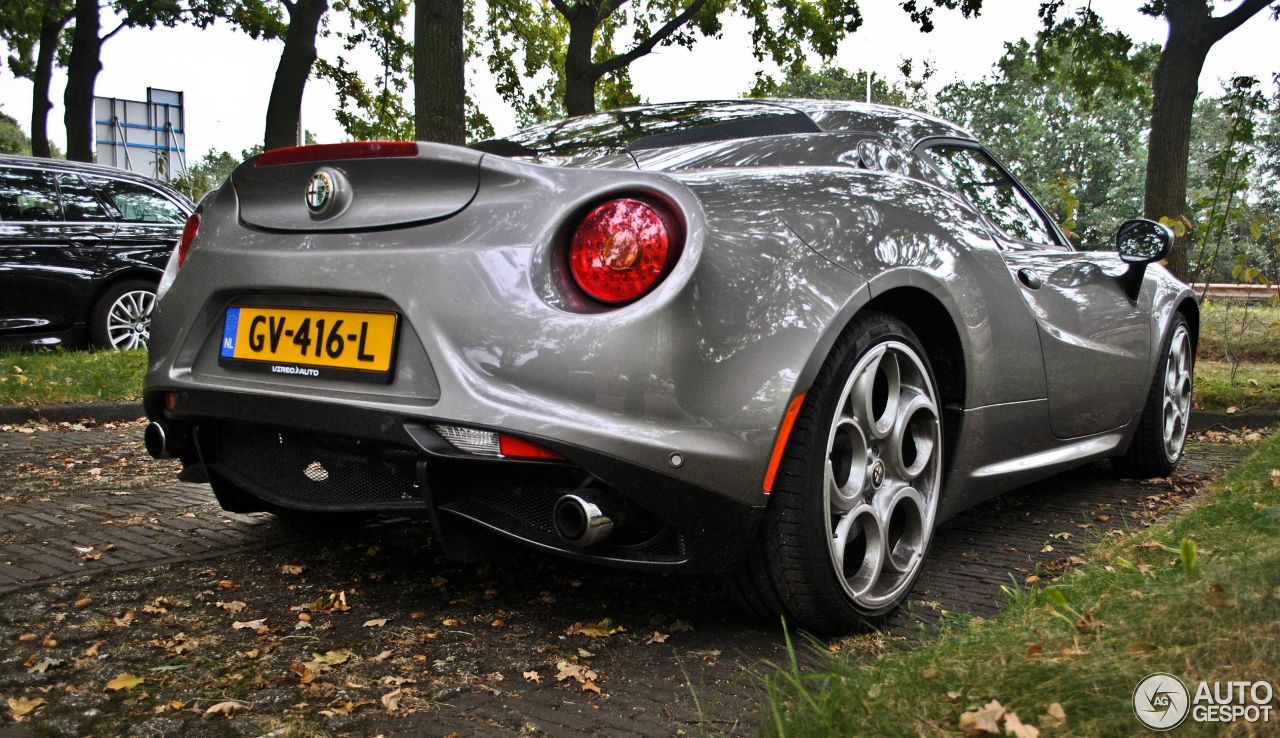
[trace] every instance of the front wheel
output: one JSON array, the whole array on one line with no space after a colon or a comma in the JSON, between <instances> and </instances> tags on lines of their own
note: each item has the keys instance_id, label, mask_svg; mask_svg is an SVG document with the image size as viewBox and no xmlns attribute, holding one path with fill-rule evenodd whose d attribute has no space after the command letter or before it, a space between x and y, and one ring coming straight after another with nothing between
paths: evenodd
<instances>
[{"instance_id":1,"label":"front wheel","mask_svg":"<svg viewBox=\"0 0 1280 738\"><path fill-rule=\"evenodd\" d=\"M97 348L126 349L146 348L149 342L149 333L156 300L156 287L154 283L142 280L128 280L112 286L97 301L90 316L88 329L91 343Z\"/></svg>"},{"instance_id":2,"label":"front wheel","mask_svg":"<svg viewBox=\"0 0 1280 738\"><path fill-rule=\"evenodd\" d=\"M809 392L792 431L764 519L761 539L749 558L747 571L735 576L731 584L741 600L757 614L774 618L784 614L791 622L816 632L844 632L877 621L904 602L918 575L930 541L941 489L943 445L939 399L929 360L911 329L892 315L870 311L857 317L837 342Z\"/></svg>"},{"instance_id":3,"label":"front wheel","mask_svg":"<svg viewBox=\"0 0 1280 738\"><path fill-rule=\"evenodd\" d=\"M1112 467L1121 477L1142 478L1165 477L1172 473L1183 454L1192 405L1194 357L1187 320L1180 314L1175 317L1162 348L1161 356L1134 436L1125 454L1111 459Z\"/></svg>"}]
</instances>

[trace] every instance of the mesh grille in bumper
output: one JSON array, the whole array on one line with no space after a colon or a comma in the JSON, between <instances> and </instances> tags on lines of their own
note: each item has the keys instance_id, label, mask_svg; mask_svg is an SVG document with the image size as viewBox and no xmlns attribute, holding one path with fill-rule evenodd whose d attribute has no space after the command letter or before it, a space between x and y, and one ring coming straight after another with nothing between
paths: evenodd
<instances>
[{"instance_id":1,"label":"mesh grille in bumper","mask_svg":"<svg viewBox=\"0 0 1280 738\"><path fill-rule=\"evenodd\" d=\"M383 510L425 508L426 502L417 478L418 452L380 442L293 430L272 429L248 424L228 424L218 426L215 470L251 493L267 501L287 507L306 509L356 510L360 509Z\"/></svg>"}]
</instances>

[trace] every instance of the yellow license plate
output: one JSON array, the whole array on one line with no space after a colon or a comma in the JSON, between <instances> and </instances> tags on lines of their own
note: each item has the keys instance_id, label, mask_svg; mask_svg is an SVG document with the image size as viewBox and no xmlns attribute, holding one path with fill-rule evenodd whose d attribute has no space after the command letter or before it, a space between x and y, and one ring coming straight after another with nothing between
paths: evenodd
<instances>
[{"instance_id":1,"label":"yellow license plate","mask_svg":"<svg viewBox=\"0 0 1280 738\"><path fill-rule=\"evenodd\" d=\"M389 376L394 356L397 314L391 313L238 306L227 307L220 351L220 363L280 374L315 377L354 372L365 374L365 378L384 379Z\"/></svg>"}]
</instances>

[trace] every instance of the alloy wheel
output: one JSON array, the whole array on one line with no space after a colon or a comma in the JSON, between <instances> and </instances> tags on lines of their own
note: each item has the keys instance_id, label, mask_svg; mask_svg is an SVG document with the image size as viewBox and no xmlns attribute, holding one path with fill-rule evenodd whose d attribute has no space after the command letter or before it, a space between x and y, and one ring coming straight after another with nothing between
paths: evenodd
<instances>
[{"instance_id":1,"label":"alloy wheel","mask_svg":"<svg viewBox=\"0 0 1280 738\"><path fill-rule=\"evenodd\" d=\"M912 583L922 562L932 530L941 482L941 431L937 394L925 365L913 348L897 340L878 344L861 357L846 381L828 435L824 480L828 541L832 564L847 595L862 609L875 612L895 603Z\"/></svg>"},{"instance_id":2,"label":"alloy wheel","mask_svg":"<svg viewBox=\"0 0 1280 738\"><path fill-rule=\"evenodd\" d=\"M116 349L128 349L143 348L148 345L150 324L154 310L156 298L155 293L145 290L133 290L121 294L111 306L107 314L107 335L112 347Z\"/></svg>"},{"instance_id":3,"label":"alloy wheel","mask_svg":"<svg viewBox=\"0 0 1280 738\"><path fill-rule=\"evenodd\" d=\"M1190 414L1193 385L1193 367L1189 333L1185 325L1179 325L1171 339L1169 352L1165 362L1164 385L1162 408L1164 451L1170 460L1177 460L1181 455L1187 432L1187 425Z\"/></svg>"}]
</instances>

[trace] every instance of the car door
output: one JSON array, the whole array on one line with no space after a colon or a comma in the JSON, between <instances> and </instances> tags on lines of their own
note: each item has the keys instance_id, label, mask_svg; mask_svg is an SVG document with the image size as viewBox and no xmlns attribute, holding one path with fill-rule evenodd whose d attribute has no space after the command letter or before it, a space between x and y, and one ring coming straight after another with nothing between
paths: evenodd
<instances>
[{"instance_id":1,"label":"car door","mask_svg":"<svg viewBox=\"0 0 1280 738\"><path fill-rule=\"evenodd\" d=\"M1122 278L1128 268L1114 252L1075 251L1041 208L994 157L973 142L941 141L924 148L925 157L947 181L983 215L1026 306L1037 322L1045 368L1051 429L1056 437L1071 438L1104 432L1125 425L1140 411L1150 377L1146 376L1150 342L1150 323L1143 307L1127 296Z\"/></svg>"},{"instance_id":2,"label":"car door","mask_svg":"<svg viewBox=\"0 0 1280 738\"><path fill-rule=\"evenodd\" d=\"M76 321L77 289L82 280L68 256L68 242L55 175L32 167L0 165L0 338L24 340L38 336L48 337L71 329Z\"/></svg>"},{"instance_id":3,"label":"car door","mask_svg":"<svg viewBox=\"0 0 1280 738\"><path fill-rule=\"evenodd\" d=\"M88 174L83 177L107 205L117 220L118 227L110 247L112 259L119 265L146 266L156 269L157 279L179 237L189 212L186 207L159 190L140 182L102 175Z\"/></svg>"}]
</instances>

